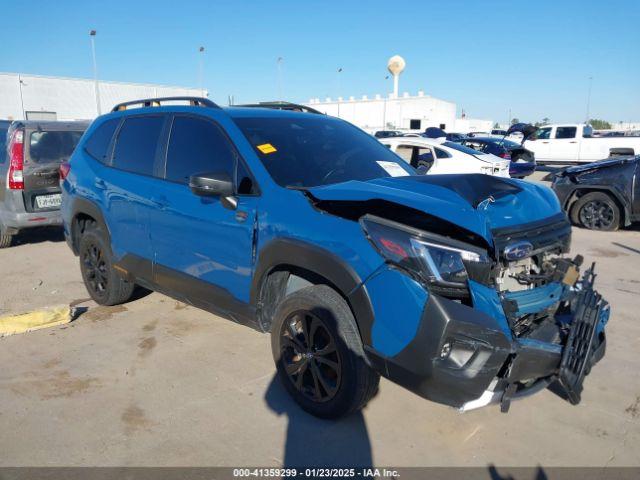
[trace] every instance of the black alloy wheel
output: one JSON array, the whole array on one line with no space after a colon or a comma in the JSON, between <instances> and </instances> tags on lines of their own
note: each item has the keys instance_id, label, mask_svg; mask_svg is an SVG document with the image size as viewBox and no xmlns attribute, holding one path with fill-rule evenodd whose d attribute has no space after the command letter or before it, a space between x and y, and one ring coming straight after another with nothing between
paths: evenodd
<instances>
[{"instance_id":1,"label":"black alloy wheel","mask_svg":"<svg viewBox=\"0 0 640 480\"><path fill-rule=\"evenodd\" d=\"M594 230L611 230L614 223L616 215L610 203L597 200L592 200L584 205L580 210L579 215L580 222L587 228Z\"/></svg>"},{"instance_id":2,"label":"black alloy wheel","mask_svg":"<svg viewBox=\"0 0 640 480\"><path fill-rule=\"evenodd\" d=\"M107 264L102 250L100 246L94 243L90 243L83 248L82 257L86 279L87 286L99 297L105 296L109 285L109 274Z\"/></svg>"},{"instance_id":3,"label":"black alloy wheel","mask_svg":"<svg viewBox=\"0 0 640 480\"><path fill-rule=\"evenodd\" d=\"M282 325L280 334L281 338L281 359L288 378L296 389L303 395L314 402L326 402L332 400L340 388L342 367L342 362L333 336L323 321L319 317L308 311L301 310L294 312L286 318Z\"/></svg>"}]
</instances>

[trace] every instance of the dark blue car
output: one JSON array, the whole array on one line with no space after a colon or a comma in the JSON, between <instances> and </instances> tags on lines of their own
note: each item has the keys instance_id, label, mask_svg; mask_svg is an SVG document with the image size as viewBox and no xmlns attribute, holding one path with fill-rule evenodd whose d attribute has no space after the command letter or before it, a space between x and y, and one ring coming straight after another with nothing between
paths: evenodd
<instances>
[{"instance_id":1,"label":"dark blue car","mask_svg":"<svg viewBox=\"0 0 640 480\"><path fill-rule=\"evenodd\" d=\"M68 243L79 259L81 274L89 294L101 306L128 302L138 284L270 334L277 373L286 389L305 410L320 417L335 418L358 410L376 393L380 374L426 398L465 410L499 401L505 411L512 399L536 392L555 382L573 404L579 402L584 376L604 353L608 304L593 289L592 269L579 276L580 257L568 258L571 227L553 192L547 187L485 175L416 175L414 169L371 136L341 119L313 113L259 107L222 108L203 98L145 100L117 105L114 111L95 120L68 163L61 168L64 228Z\"/></svg>"},{"instance_id":2,"label":"dark blue car","mask_svg":"<svg viewBox=\"0 0 640 480\"><path fill-rule=\"evenodd\" d=\"M499 137L472 137L460 141L463 145L485 153L489 153L511 161L509 171L511 177L516 178L523 178L530 175L535 171L536 165L534 153L515 142Z\"/></svg>"}]
</instances>

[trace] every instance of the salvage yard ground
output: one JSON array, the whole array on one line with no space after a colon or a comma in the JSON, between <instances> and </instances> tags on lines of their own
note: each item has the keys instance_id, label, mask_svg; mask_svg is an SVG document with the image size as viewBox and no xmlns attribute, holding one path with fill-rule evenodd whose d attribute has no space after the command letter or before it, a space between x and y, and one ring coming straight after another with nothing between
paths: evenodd
<instances>
[{"instance_id":1,"label":"salvage yard ground","mask_svg":"<svg viewBox=\"0 0 640 480\"><path fill-rule=\"evenodd\" d=\"M122 306L100 307L87 300L76 259L58 233L40 231L21 236L18 246L0 252L0 316L66 303L89 308L71 324L0 339L0 466L75 466L79 465L140 466L265 466L319 464L417 466L487 465L640 466L640 227L612 233L603 233L574 229L573 253L583 253L587 262L597 261L597 286L612 305L607 354L587 379L581 405L573 407L548 391L512 404L510 414L501 414L496 406L461 414L452 409L428 402L383 379L379 393L362 413L339 422L320 421L302 412L274 379L269 337L154 293Z\"/></svg>"}]
</instances>

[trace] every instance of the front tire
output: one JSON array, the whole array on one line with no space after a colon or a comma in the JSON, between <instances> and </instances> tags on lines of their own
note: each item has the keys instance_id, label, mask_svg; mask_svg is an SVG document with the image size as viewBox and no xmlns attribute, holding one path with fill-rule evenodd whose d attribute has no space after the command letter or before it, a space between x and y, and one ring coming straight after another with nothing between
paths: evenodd
<instances>
[{"instance_id":1,"label":"front tire","mask_svg":"<svg viewBox=\"0 0 640 480\"><path fill-rule=\"evenodd\" d=\"M102 230L94 223L87 223L81 236L79 246L80 267L85 286L92 299L100 305L110 306L120 304L129 300L132 296L135 284L124 279L114 270L109 247Z\"/></svg>"},{"instance_id":2,"label":"front tire","mask_svg":"<svg viewBox=\"0 0 640 480\"><path fill-rule=\"evenodd\" d=\"M609 231L614 231L619 229L621 216L619 208L611 196L603 192L591 192L581 197L575 203L571 210L571 219L574 223L590 230Z\"/></svg>"},{"instance_id":3,"label":"front tire","mask_svg":"<svg viewBox=\"0 0 640 480\"><path fill-rule=\"evenodd\" d=\"M333 289L325 285L313 285L290 294L277 308L271 330L271 343L278 376L288 392L305 411L320 418L334 419L348 415L362 408L376 394L380 376L366 364L361 341L352 312L344 299Z\"/></svg>"}]
</instances>

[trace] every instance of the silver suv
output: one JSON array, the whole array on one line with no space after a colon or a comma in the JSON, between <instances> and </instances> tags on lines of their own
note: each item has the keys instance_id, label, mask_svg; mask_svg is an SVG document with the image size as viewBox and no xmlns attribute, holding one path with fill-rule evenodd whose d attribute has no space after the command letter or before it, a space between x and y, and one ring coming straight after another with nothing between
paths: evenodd
<instances>
[{"instance_id":1,"label":"silver suv","mask_svg":"<svg viewBox=\"0 0 640 480\"><path fill-rule=\"evenodd\" d=\"M59 210L61 199L59 180L59 168L61 163L69 159L75 147L90 123L87 122L23 121L0 121L0 235L0 248L10 247L14 235L26 228L46 226L58 226L62 224Z\"/></svg>"}]
</instances>

